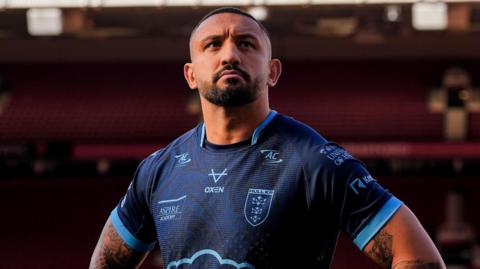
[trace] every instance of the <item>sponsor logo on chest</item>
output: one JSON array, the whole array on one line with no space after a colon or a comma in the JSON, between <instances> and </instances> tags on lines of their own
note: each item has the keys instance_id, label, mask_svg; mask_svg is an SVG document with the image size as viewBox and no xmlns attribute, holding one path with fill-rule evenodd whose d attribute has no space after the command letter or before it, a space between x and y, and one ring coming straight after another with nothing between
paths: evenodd
<instances>
[{"instance_id":1,"label":"sponsor logo on chest","mask_svg":"<svg viewBox=\"0 0 480 269\"><path fill-rule=\"evenodd\" d=\"M159 214L159 220L162 221L167 221L176 220L180 219L183 211L185 201L187 197L187 195L183 196L175 199L159 201L157 202L160 207Z\"/></svg>"},{"instance_id":2,"label":"sponsor logo on chest","mask_svg":"<svg viewBox=\"0 0 480 269\"><path fill-rule=\"evenodd\" d=\"M217 184L225 175L225 177L228 175L227 170L227 168L225 168L222 170L211 169L209 174L207 175L212 178L215 184ZM224 186L207 186L204 188L204 192L207 193L223 193L224 191Z\"/></svg>"},{"instance_id":3,"label":"sponsor logo on chest","mask_svg":"<svg viewBox=\"0 0 480 269\"><path fill-rule=\"evenodd\" d=\"M264 164L278 164L282 162L283 162L283 160L280 155L280 153L278 150L264 149L260 151L263 156L264 162Z\"/></svg>"}]
</instances>

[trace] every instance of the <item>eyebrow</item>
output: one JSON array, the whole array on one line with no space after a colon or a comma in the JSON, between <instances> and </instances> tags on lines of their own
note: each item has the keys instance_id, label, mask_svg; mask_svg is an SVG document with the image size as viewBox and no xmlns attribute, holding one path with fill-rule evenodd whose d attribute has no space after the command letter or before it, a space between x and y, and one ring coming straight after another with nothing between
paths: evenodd
<instances>
[{"instance_id":1,"label":"eyebrow","mask_svg":"<svg viewBox=\"0 0 480 269\"><path fill-rule=\"evenodd\" d=\"M234 37L233 37L235 40L240 39L240 40L245 39L252 39L256 41L257 43L260 41L258 37L252 34L247 33L243 34L234 35ZM225 36L220 34L212 34L214 35L210 35L200 40L200 44L204 45L207 41L214 40L222 39Z\"/></svg>"},{"instance_id":2,"label":"eyebrow","mask_svg":"<svg viewBox=\"0 0 480 269\"><path fill-rule=\"evenodd\" d=\"M213 40L222 38L223 35L210 35L206 37L201 39L200 42L201 43L203 44L204 43L209 40Z\"/></svg>"},{"instance_id":3,"label":"eyebrow","mask_svg":"<svg viewBox=\"0 0 480 269\"><path fill-rule=\"evenodd\" d=\"M256 36L251 34L245 33L247 34L240 34L233 38L238 39L252 39L256 41L259 41L259 38Z\"/></svg>"}]
</instances>

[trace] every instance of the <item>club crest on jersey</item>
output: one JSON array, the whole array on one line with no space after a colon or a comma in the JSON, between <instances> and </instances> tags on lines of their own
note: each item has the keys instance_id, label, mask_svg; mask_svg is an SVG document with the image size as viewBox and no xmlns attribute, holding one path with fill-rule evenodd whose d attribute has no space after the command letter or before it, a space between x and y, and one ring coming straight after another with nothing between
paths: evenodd
<instances>
[{"instance_id":1,"label":"club crest on jersey","mask_svg":"<svg viewBox=\"0 0 480 269\"><path fill-rule=\"evenodd\" d=\"M272 202L274 193L274 190L258 189L249 189L248 194L246 198L244 210L244 215L248 223L254 227L259 225L263 223L268 217Z\"/></svg>"},{"instance_id":2,"label":"club crest on jersey","mask_svg":"<svg viewBox=\"0 0 480 269\"><path fill-rule=\"evenodd\" d=\"M283 162L283 159L281 159L279 151L275 150L265 149L266 150L261 150L259 151L263 154L265 162L263 163L270 164L275 164Z\"/></svg>"},{"instance_id":3,"label":"club crest on jersey","mask_svg":"<svg viewBox=\"0 0 480 269\"><path fill-rule=\"evenodd\" d=\"M185 152L187 153L178 154L180 155L175 155L175 157L177 160L176 166L179 167L184 166L190 162L191 162L191 158L189 157L189 153Z\"/></svg>"}]
</instances>

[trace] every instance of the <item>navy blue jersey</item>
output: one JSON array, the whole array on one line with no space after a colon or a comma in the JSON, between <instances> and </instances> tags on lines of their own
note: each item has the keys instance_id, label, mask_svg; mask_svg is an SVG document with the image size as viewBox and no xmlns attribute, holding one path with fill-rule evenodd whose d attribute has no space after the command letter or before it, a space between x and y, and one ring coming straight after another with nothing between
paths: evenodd
<instances>
[{"instance_id":1,"label":"navy blue jersey","mask_svg":"<svg viewBox=\"0 0 480 269\"><path fill-rule=\"evenodd\" d=\"M361 250L392 216L402 203L379 185L370 175L362 163L336 144L329 142L309 127L295 120L272 111L256 129L251 138L243 142L224 146L211 144L206 137L205 126L201 124L180 137L169 145L146 158L139 166L125 196L111 214L112 223L119 234L130 247L139 251L148 251L158 242L166 269L181 268L329 268L339 232L344 231Z\"/></svg>"}]
</instances>

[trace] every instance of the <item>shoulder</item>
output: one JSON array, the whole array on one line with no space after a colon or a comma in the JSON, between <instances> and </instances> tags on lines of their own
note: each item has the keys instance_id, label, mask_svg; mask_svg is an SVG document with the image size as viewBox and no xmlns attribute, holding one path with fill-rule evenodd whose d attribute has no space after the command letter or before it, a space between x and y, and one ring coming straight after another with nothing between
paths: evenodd
<instances>
[{"instance_id":1,"label":"shoulder","mask_svg":"<svg viewBox=\"0 0 480 269\"><path fill-rule=\"evenodd\" d=\"M191 148L195 146L197 133L199 128L198 126L186 132L180 136L164 147L154 152L143 160L140 165L143 170L148 172L155 171L164 166L169 162L176 160L175 157L180 152L187 152ZM174 158L171 158L173 156Z\"/></svg>"},{"instance_id":2,"label":"shoulder","mask_svg":"<svg viewBox=\"0 0 480 269\"><path fill-rule=\"evenodd\" d=\"M348 160L354 159L345 149L336 143L328 140L311 127L304 123L287 116L282 115L278 115L275 127L277 132L281 134L287 143L292 143L297 152L301 157L306 165L310 164L317 165L322 164L333 168L341 165Z\"/></svg>"},{"instance_id":3,"label":"shoulder","mask_svg":"<svg viewBox=\"0 0 480 269\"><path fill-rule=\"evenodd\" d=\"M276 132L282 134L285 138L294 143L301 143L314 144L321 145L327 143L327 140L315 130L311 127L306 124L295 119L291 117L280 114L276 117L274 126L276 127Z\"/></svg>"},{"instance_id":4,"label":"shoulder","mask_svg":"<svg viewBox=\"0 0 480 269\"><path fill-rule=\"evenodd\" d=\"M296 149L299 154L303 156L312 154L319 151L326 145L331 143L315 130L311 127L306 124L291 117L279 114L275 120L274 127L274 133L279 134L284 142L292 145Z\"/></svg>"}]
</instances>

